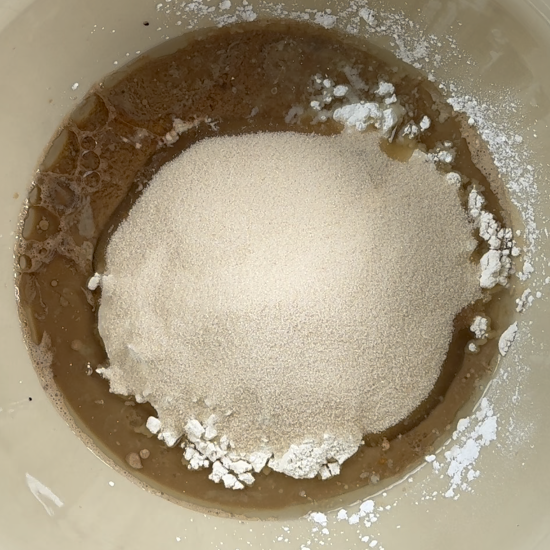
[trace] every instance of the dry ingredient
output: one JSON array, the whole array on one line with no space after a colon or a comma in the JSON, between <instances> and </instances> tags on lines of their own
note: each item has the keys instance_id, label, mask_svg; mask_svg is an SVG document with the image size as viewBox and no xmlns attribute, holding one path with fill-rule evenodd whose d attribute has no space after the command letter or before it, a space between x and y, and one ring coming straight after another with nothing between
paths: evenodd
<instances>
[{"instance_id":1,"label":"dry ingredient","mask_svg":"<svg viewBox=\"0 0 550 550\"><path fill-rule=\"evenodd\" d=\"M379 133L353 133L332 137L292 134L263 134L202 140L160 170L112 238L108 248L106 273L99 278L103 291L98 323L110 360L110 367L97 370L110 381L111 391L151 402L159 414L146 425L171 447L183 438L184 456L190 468L212 467L211 479L233 489L243 489L265 465L297 478L336 476L342 463L356 451L364 434L382 431L404 418L422 402L434 384L447 351L456 314L480 296L477 267L467 259L477 244L472 235L473 227L461 205L455 181L438 172L425 155L417 150L408 163L396 162L379 151ZM385 120L381 117L364 118L365 125ZM391 88L381 86L380 93L391 94Z\"/></svg>"},{"instance_id":2,"label":"dry ingredient","mask_svg":"<svg viewBox=\"0 0 550 550\"><path fill-rule=\"evenodd\" d=\"M487 318L478 315L474 319L470 328L471 331L475 334L476 338L480 339L484 338L488 335L489 327L489 321Z\"/></svg>"},{"instance_id":3,"label":"dry ingredient","mask_svg":"<svg viewBox=\"0 0 550 550\"><path fill-rule=\"evenodd\" d=\"M506 355L515 339L517 335L518 330L518 326L517 321L511 325L504 331L500 337L499 342L499 351L502 356Z\"/></svg>"},{"instance_id":4,"label":"dry ingredient","mask_svg":"<svg viewBox=\"0 0 550 550\"><path fill-rule=\"evenodd\" d=\"M446 468L438 461L435 455L430 455L424 458L432 467L436 473L443 473L450 478L450 485L444 497L458 499L457 489L469 490L468 483L479 477L480 473L474 466L482 448L487 446L496 439L497 427L498 420L489 401L485 397L481 402L479 408L475 414L475 426L472 426L472 419L467 417L460 420L452 436L453 445L449 450L444 452L444 457L446 461Z\"/></svg>"},{"instance_id":5,"label":"dry ingredient","mask_svg":"<svg viewBox=\"0 0 550 550\"><path fill-rule=\"evenodd\" d=\"M483 209L486 200L477 189L473 188L468 196L468 205L469 213L479 231L479 236L489 244L489 249L482 257L480 261L481 268L480 283L481 288L492 288L499 284L506 287L510 274L514 273L511 256L517 256L520 252L517 246L510 228L503 228L493 215Z\"/></svg>"}]
</instances>

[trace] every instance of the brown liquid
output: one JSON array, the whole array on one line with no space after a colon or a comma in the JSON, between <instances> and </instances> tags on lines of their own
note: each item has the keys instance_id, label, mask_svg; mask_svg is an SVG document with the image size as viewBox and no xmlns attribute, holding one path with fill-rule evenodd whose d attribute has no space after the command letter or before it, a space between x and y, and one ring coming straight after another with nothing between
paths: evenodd
<instances>
[{"instance_id":1,"label":"brown liquid","mask_svg":"<svg viewBox=\"0 0 550 550\"><path fill-rule=\"evenodd\" d=\"M148 416L156 414L151 406L109 393L108 383L93 371L108 360L96 327L100 291L90 292L85 285L94 271L102 271L104 250L110 236L157 170L193 143L205 137L264 131L288 131L333 134L342 130L333 122L310 124L316 113L308 111L311 77L318 73L338 83L348 83L341 70L345 65L357 68L362 79L374 89L379 79L393 82L401 103L415 121L428 114L433 126L418 145L431 150L439 141L452 140L458 154L451 168L483 186L489 207L498 219L510 223L501 206L506 199L481 143L472 151L476 136L444 102L436 87L402 64L351 40L312 26L286 23L250 24L200 34L197 41L175 42L179 49L165 56L144 58L95 89L71 117L45 157L29 196L29 204L19 241L18 272L21 317L34 360L45 389L88 444L104 452L109 460L168 498L215 512L259 517L292 515L323 504L338 505L354 500L353 490L365 488L362 496L380 489L380 480L389 483L435 449L463 406L475 400L495 365L498 341L490 339L475 356L464 351L473 334L467 329L476 311L489 316L496 335L506 328L515 306L509 290L490 293L456 318L454 336L439 379L430 396L410 417L385 433L365 436L365 445L343 465L341 474L329 480L296 480L275 472L259 474L253 486L234 492L207 479L209 471L189 471L182 463L182 449L168 449L143 426ZM173 147L162 146L160 140L171 129L174 116L186 121L208 117L216 126L204 122L183 134ZM403 161L410 155L409 146L384 143L383 152ZM146 448L149 452L140 469L131 469L125 457ZM297 104L307 109L299 122L289 124L284 121L289 109ZM51 340L51 358L43 349ZM472 259L485 252L481 244Z\"/></svg>"}]
</instances>

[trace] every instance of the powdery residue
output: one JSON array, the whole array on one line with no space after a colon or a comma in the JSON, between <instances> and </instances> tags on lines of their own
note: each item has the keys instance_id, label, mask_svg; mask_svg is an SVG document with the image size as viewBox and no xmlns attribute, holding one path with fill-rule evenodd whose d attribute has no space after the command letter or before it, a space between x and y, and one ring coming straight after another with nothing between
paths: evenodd
<instances>
[{"instance_id":1,"label":"powdery residue","mask_svg":"<svg viewBox=\"0 0 550 550\"><path fill-rule=\"evenodd\" d=\"M435 483L430 477L419 485L421 496L413 503L417 505L440 499L458 500L462 493L472 493L475 489L475 484L482 473L482 469L478 461L484 449L495 443L500 426L499 416L488 398L484 397L472 415L459 420L450 440L437 453L425 457L425 462L395 485L399 486L414 482L415 474L427 467L439 481ZM329 546L331 541L331 532L345 523L355 528L357 539L368 544L364 546L384 550L382 530L378 528L378 522L381 517L395 509L403 501L409 505L411 497L392 492L390 487L386 492L382 492L356 505L326 513L312 512L307 517L312 526L310 538L303 543L305 548ZM395 496L389 502L390 496ZM397 530L402 526L396 525Z\"/></svg>"},{"instance_id":2,"label":"powdery residue","mask_svg":"<svg viewBox=\"0 0 550 550\"><path fill-rule=\"evenodd\" d=\"M328 29L339 28L350 34L357 35L364 34L388 37L395 54L405 62L417 68L437 68L443 63L442 49L451 50L457 56L455 40L449 36L439 37L425 32L420 25L404 17L402 13L395 11L374 11L365 0L351 0L345 8L337 12L330 9L306 9L302 11L289 11L288 6L264 1L254 8L245 0L239 2L198 0L194 0L188 3L176 4L169 1L157 3L156 9L167 16L167 21L157 28L163 38L170 39L169 32L175 23L176 28L182 24L180 17L184 18L188 29L193 29L206 19L220 27L244 21L252 21L260 17L274 17L287 18L300 21L309 21ZM468 62L466 56L461 55L462 62Z\"/></svg>"},{"instance_id":3,"label":"powdery residue","mask_svg":"<svg viewBox=\"0 0 550 550\"><path fill-rule=\"evenodd\" d=\"M499 284L506 286L510 275L514 272L512 261L514 251L518 250L513 239L512 229L503 227L490 212L484 210L485 198L474 188L469 192L468 203L468 211L475 224L481 238L488 243L489 249L482 257L480 261L481 270L480 283L481 288L492 288Z\"/></svg>"},{"instance_id":4,"label":"powdery residue","mask_svg":"<svg viewBox=\"0 0 550 550\"><path fill-rule=\"evenodd\" d=\"M447 498L459 499L458 490L471 491L469 483L480 476L480 471L474 467L483 447L487 447L497 436L497 428L498 420L488 399L483 398L479 408L475 414L460 420L452 436L452 441L455 442L449 450L443 452L439 460L433 455L426 457L426 460L437 474L448 477L450 481L448 489L443 495Z\"/></svg>"},{"instance_id":5,"label":"powdery residue","mask_svg":"<svg viewBox=\"0 0 550 550\"><path fill-rule=\"evenodd\" d=\"M522 313L528 310L536 300L541 298L548 279L541 280L546 275L547 261L539 252L537 245L542 233L537 224L537 212L536 207L539 197L539 193L535 180L536 170L531 159L531 152L525 143L522 134L525 130L522 126L515 126L509 121L514 119L514 115L520 107L512 96L500 101L496 104L462 93L460 85L452 82L443 87L450 89L453 95L447 100L454 110L466 114L469 118L468 123L476 128L488 147L499 172L510 192L510 198L520 213L524 224L524 230L516 229L515 236L524 240L522 250L514 242L510 251L512 256L519 256L521 250L521 261L516 274L517 278L521 283L530 285L516 301L516 312ZM509 347L503 341L500 347L501 355L505 354ZM535 278L537 259L540 267L541 276ZM544 228L544 234L548 239L548 231Z\"/></svg>"},{"instance_id":6,"label":"powdery residue","mask_svg":"<svg viewBox=\"0 0 550 550\"><path fill-rule=\"evenodd\" d=\"M517 334L518 328L517 322L515 322L504 331L500 337L498 347L499 347L499 351L502 356L506 355L515 339Z\"/></svg>"},{"instance_id":7,"label":"powdery residue","mask_svg":"<svg viewBox=\"0 0 550 550\"><path fill-rule=\"evenodd\" d=\"M382 537L377 527L377 523L382 516L389 513L397 505L397 501L388 504L388 494L384 492L376 498L368 499L358 504L329 513L313 512L306 516L311 525L310 537L301 544L301 550L310 549L314 546L317 548L326 546L331 547L338 544L331 539L333 532L337 533L342 529L342 524L346 524L355 529L357 540L364 543L366 548L375 548L379 550L383 550ZM383 505L378 504L377 500L385 501ZM284 532L288 533L288 527L283 527ZM278 537L275 541L280 541Z\"/></svg>"},{"instance_id":8,"label":"powdery residue","mask_svg":"<svg viewBox=\"0 0 550 550\"><path fill-rule=\"evenodd\" d=\"M517 107L513 100L503 102L497 106L491 105L469 95L459 95L459 87L455 85L448 85L454 95L448 101L455 111L465 113L469 118L469 124L476 127L492 154L494 162L511 193L512 200L522 215L525 226L525 253L523 259L528 268L519 274L523 280L523 274L530 276L533 271L531 263L532 255L536 250L536 241L540 234L535 219L535 205L539 194L534 180L535 174L534 168L530 163L530 152L523 144L523 137L507 126L502 121L508 119Z\"/></svg>"}]
</instances>

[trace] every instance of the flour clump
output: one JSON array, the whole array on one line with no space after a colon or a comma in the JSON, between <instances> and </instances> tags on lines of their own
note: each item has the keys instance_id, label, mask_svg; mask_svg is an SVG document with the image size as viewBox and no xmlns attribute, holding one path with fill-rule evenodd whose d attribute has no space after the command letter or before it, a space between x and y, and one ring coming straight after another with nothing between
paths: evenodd
<instances>
[{"instance_id":1,"label":"flour clump","mask_svg":"<svg viewBox=\"0 0 550 550\"><path fill-rule=\"evenodd\" d=\"M469 260L476 246L473 223L461 204L456 187L419 153L405 164L389 158L379 150L380 133L353 133L330 137L289 133L265 133L208 139L198 142L160 170L114 234L107 248L105 273L99 278L102 294L98 326L109 357L109 366L97 370L109 381L111 391L151 403L159 415L147 424L168 446L181 445L189 468L212 467L211 479L233 489L243 489L265 465L294 477L330 477L339 473L341 464L356 452L365 434L381 432L407 417L427 397L437 379L448 350L456 314L481 296L479 267Z\"/></svg>"}]
</instances>

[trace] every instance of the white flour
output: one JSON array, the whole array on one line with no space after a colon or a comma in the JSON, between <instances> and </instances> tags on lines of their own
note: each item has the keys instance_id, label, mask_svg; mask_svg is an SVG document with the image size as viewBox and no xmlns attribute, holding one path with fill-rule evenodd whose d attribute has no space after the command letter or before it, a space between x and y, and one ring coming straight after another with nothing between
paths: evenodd
<instances>
[{"instance_id":1,"label":"white flour","mask_svg":"<svg viewBox=\"0 0 550 550\"><path fill-rule=\"evenodd\" d=\"M489 324L489 320L486 318L478 315L474 319L470 328L471 331L475 334L476 338L481 339L486 337L488 333Z\"/></svg>"},{"instance_id":2,"label":"white flour","mask_svg":"<svg viewBox=\"0 0 550 550\"><path fill-rule=\"evenodd\" d=\"M517 321L509 327L504 331L499 340L499 351L502 356L506 355L515 339L517 334L518 328Z\"/></svg>"},{"instance_id":3,"label":"white flour","mask_svg":"<svg viewBox=\"0 0 550 550\"><path fill-rule=\"evenodd\" d=\"M478 228L480 237L489 244L489 251L484 254L480 261L481 268L480 283L481 288L492 288L499 284L506 287L509 276L513 271L511 257L518 254L516 244L512 237L512 230L508 228L502 228L491 213L483 210L485 199L475 188L469 193L468 204L469 213Z\"/></svg>"},{"instance_id":4,"label":"white flour","mask_svg":"<svg viewBox=\"0 0 550 550\"><path fill-rule=\"evenodd\" d=\"M498 420L488 400L484 398L475 414L474 421L468 417L459 421L457 427L452 436L453 445L449 450L444 452L442 459L437 459L435 455L426 456L426 460L436 473L442 473L450 479L449 487L443 496L458 499L457 489L470 490L469 483L478 477L480 473L475 467L475 463L483 447L487 446L496 439Z\"/></svg>"}]
</instances>

